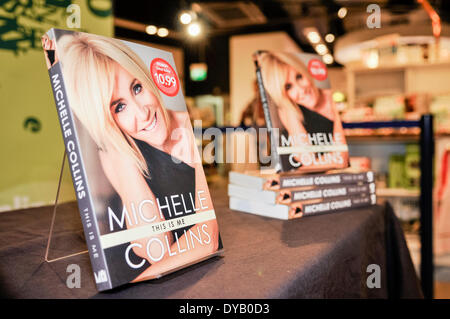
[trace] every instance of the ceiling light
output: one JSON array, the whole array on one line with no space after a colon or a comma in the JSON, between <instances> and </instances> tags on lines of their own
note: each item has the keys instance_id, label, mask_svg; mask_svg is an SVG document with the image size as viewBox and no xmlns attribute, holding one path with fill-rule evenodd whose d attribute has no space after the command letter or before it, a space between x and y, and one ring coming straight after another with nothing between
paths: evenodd
<instances>
[{"instance_id":1,"label":"ceiling light","mask_svg":"<svg viewBox=\"0 0 450 319\"><path fill-rule=\"evenodd\" d=\"M338 17L342 19L346 17L344 16L346 16L348 11L347 8L343 7L341 8L340 8L337 14L338 14Z\"/></svg>"},{"instance_id":2,"label":"ceiling light","mask_svg":"<svg viewBox=\"0 0 450 319\"><path fill-rule=\"evenodd\" d=\"M194 23L189 24L187 31L190 36L194 37L198 36L201 32L201 27L199 23L194 22Z\"/></svg>"},{"instance_id":3,"label":"ceiling light","mask_svg":"<svg viewBox=\"0 0 450 319\"><path fill-rule=\"evenodd\" d=\"M180 21L181 23L186 25L187 24L191 23L192 21L192 17L190 13L186 12L185 12L180 15Z\"/></svg>"},{"instance_id":4,"label":"ceiling light","mask_svg":"<svg viewBox=\"0 0 450 319\"><path fill-rule=\"evenodd\" d=\"M330 33L325 36L325 41L329 43L330 43L334 42L335 38L336 37L332 34Z\"/></svg>"},{"instance_id":5,"label":"ceiling light","mask_svg":"<svg viewBox=\"0 0 450 319\"><path fill-rule=\"evenodd\" d=\"M324 55L323 56L323 61L327 64L332 64L334 61L334 59L332 55L328 53Z\"/></svg>"},{"instance_id":6,"label":"ceiling light","mask_svg":"<svg viewBox=\"0 0 450 319\"><path fill-rule=\"evenodd\" d=\"M191 4L191 9L195 12L201 12L202 10L202 6L201 8L200 4L194 2L194 3Z\"/></svg>"},{"instance_id":7,"label":"ceiling light","mask_svg":"<svg viewBox=\"0 0 450 319\"><path fill-rule=\"evenodd\" d=\"M315 48L317 52L321 55L323 55L327 53L328 51L327 47L325 46L327 45L322 44L318 44Z\"/></svg>"},{"instance_id":8,"label":"ceiling light","mask_svg":"<svg viewBox=\"0 0 450 319\"><path fill-rule=\"evenodd\" d=\"M378 51L376 50L371 50L369 53L368 57L366 61L366 63L367 67L373 69L378 67L379 62L379 58Z\"/></svg>"},{"instance_id":9,"label":"ceiling light","mask_svg":"<svg viewBox=\"0 0 450 319\"><path fill-rule=\"evenodd\" d=\"M150 25L146 27L146 32L147 34L152 35L156 34L158 29L157 28L157 27L153 25Z\"/></svg>"},{"instance_id":10,"label":"ceiling light","mask_svg":"<svg viewBox=\"0 0 450 319\"><path fill-rule=\"evenodd\" d=\"M170 31L166 28L159 28L157 32L157 35L161 37L165 37L168 36L169 32Z\"/></svg>"},{"instance_id":11,"label":"ceiling light","mask_svg":"<svg viewBox=\"0 0 450 319\"><path fill-rule=\"evenodd\" d=\"M321 38L317 31L312 31L307 34L308 39L311 43L316 44L320 42Z\"/></svg>"}]
</instances>

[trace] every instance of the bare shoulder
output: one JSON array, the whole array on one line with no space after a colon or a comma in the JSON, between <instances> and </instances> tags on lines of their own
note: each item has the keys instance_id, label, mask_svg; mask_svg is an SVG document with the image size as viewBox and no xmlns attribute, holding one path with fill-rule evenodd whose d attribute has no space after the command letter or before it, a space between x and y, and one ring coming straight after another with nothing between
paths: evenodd
<instances>
[{"instance_id":1,"label":"bare shoulder","mask_svg":"<svg viewBox=\"0 0 450 319\"><path fill-rule=\"evenodd\" d=\"M188 112L186 111L170 111L170 113L175 121L178 123L177 127L187 127L190 122L190 117Z\"/></svg>"},{"instance_id":2,"label":"bare shoulder","mask_svg":"<svg viewBox=\"0 0 450 319\"><path fill-rule=\"evenodd\" d=\"M117 172L122 172L126 174L138 173L138 170L134 162L128 157L121 154L115 150L111 149L107 151L100 151L98 152L101 164L104 170L104 171L107 176L114 173L117 174Z\"/></svg>"}]
</instances>

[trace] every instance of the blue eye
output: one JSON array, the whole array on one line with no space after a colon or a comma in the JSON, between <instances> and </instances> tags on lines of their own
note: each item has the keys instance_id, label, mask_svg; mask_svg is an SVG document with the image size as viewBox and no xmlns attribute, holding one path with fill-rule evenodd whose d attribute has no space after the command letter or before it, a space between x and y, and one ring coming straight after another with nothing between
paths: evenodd
<instances>
[{"instance_id":1,"label":"blue eye","mask_svg":"<svg viewBox=\"0 0 450 319\"><path fill-rule=\"evenodd\" d=\"M135 95L139 94L142 90L142 86L141 84L137 84L133 86L133 91Z\"/></svg>"},{"instance_id":2,"label":"blue eye","mask_svg":"<svg viewBox=\"0 0 450 319\"><path fill-rule=\"evenodd\" d=\"M125 108L125 104L123 103L118 103L115 108L115 110L114 108L115 113L119 113L120 112Z\"/></svg>"}]
</instances>

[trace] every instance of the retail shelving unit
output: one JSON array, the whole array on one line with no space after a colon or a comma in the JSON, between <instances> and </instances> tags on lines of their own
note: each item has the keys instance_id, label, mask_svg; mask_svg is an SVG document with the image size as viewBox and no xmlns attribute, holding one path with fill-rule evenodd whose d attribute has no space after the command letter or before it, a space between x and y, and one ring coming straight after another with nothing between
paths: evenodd
<instances>
[{"instance_id":1,"label":"retail shelving unit","mask_svg":"<svg viewBox=\"0 0 450 319\"><path fill-rule=\"evenodd\" d=\"M393 196L411 197L419 195L420 209L420 231L421 253L420 271L422 288L425 298L433 298L433 293L434 281L433 274L434 270L433 263L433 245L432 241L433 233L432 225L433 215L433 205L432 201L433 191L433 164L434 146L433 119L431 115L423 115L420 121L399 121L375 122L343 123L344 128L351 129L359 128L366 129L391 128L411 128L416 127L420 128L419 142L420 146L420 165L421 173L419 194L412 191L385 189L377 191L386 197ZM413 136L397 137L393 140L402 141L408 141L412 138L417 139ZM389 139L389 135L383 138ZM353 140L350 137L349 141Z\"/></svg>"},{"instance_id":2,"label":"retail shelving unit","mask_svg":"<svg viewBox=\"0 0 450 319\"><path fill-rule=\"evenodd\" d=\"M347 143L351 145L367 145L371 143L384 144L396 144L420 143L420 134L409 133L402 133L394 132L391 134L381 134L359 135L350 135L346 136ZM420 128L420 121L396 120L398 121L379 121L343 123L343 127L346 129L377 129L384 128L399 129ZM420 194L419 190L400 188L383 188L377 187L377 196L385 198L403 198L414 199L419 198Z\"/></svg>"}]
</instances>

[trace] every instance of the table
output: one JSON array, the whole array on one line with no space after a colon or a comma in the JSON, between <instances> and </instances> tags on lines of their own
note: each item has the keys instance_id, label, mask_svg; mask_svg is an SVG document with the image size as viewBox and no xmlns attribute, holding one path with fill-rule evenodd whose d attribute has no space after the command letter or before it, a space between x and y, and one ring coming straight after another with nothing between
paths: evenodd
<instances>
[{"instance_id":1,"label":"table","mask_svg":"<svg viewBox=\"0 0 450 319\"><path fill-rule=\"evenodd\" d=\"M15 298L247 298L422 298L422 292L405 241L403 233L391 207L387 204L287 221L276 220L229 210L225 178L222 183L212 184L211 190L225 251L222 257L216 257L156 280L126 285L107 292L97 293L88 255L84 254L47 264L44 257L52 211L52 206L0 213L0 293L4 296ZM59 205L50 258L64 255L86 249L76 202ZM80 265L81 274L81 288L67 288L66 281L69 275L67 269L70 264ZM380 266L381 288L368 288L366 279L372 274L366 270L372 263Z\"/></svg>"}]
</instances>

